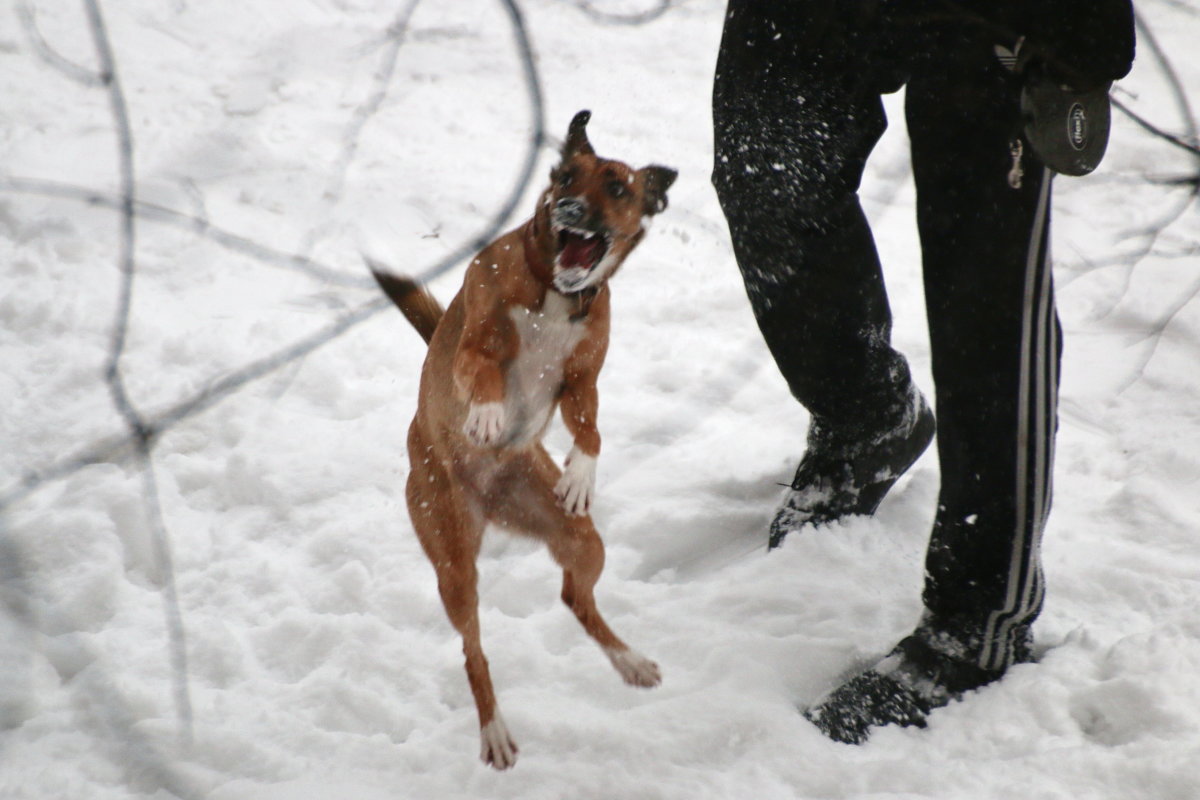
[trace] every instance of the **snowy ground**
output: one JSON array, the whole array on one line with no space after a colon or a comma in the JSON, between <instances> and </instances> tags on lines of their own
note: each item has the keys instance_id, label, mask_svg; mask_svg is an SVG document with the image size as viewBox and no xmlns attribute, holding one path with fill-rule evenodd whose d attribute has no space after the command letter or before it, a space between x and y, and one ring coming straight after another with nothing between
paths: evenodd
<instances>
[{"instance_id":1,"label":"snowy ground","mask_svg":"<svg viewBox=\"0 0 1200 800\"><path fill-rule=\"evenodd\" d=\"M126 431L103 379L119 297L118 143L107 93L48 63L47 49L91 70L97 62L83 4L40 1L0 12L0 397L0 482L6 613L0 622L0 798L279 800L502 798L1072 798L1186 800L1200 794L1200 304L1200 223L1184 189L1151 182L1197 173L1196 161L1117 116L1109 159L1094 177L1057 182L1055 244L1066 349L1054 510L1044 548L1050 590L1036 633L1042 660L934 716L928 730L882 730L861 748L827 742L795 710L908 631L917 616L922 557L937 491L937 457L927 454L873 517L803 534L767 556L764 526L802 448L806 420L771 365L748 312L708 174L711 155L708 97L723 8L719 0L686 0L642 25L616 25L563 0L526 0L523 6L544 87L548 132L560 136L575 110L592 109L591 139L602 154L679 168L669 210L615 282L612 354L601 380L603 451L596 518L610 549L598 599L616 630L663 665L664 686L648 693L625 687L557 599L557 570L537 547L494 535L481 560L484 638L506 718L523 751L515 771L499 775L478 764L476 720L459 652L403 507L404 444L423 347L396 312L388 310L172 428L154 446L153 466L174 562L174 584L158 559L138 462L125 450L24 491L18 481ZM151 418L235 370L315 333L376 296L360 286L362 251L416 274L483 229L518 177L530 134L529 104L503 4L489 0L212 3L108 0L103 8L133 133L137 200L211 223L204 231L146 206L137 220L134 291L123 371L134 406ZM932 392L902 124L881 143L863 190L887 267L898 344ZM1145 0L1139 9L1197 100L1199 11L1177 0ZM1138 64L1118 96L1161 126L1188 136L1188 119L1145 37ZM193 743L181 745L171 638L163 601L174 585L186 635ZM322 281L265 251L306 256L343 279ZM388 28L413 10L392 70ZM654 9L652 0L593 3L610 13ZM433 284L447 300L462 275L457 267ZM553 160L552 142L539 154L537 184ZM21 21L32 5L44 47ZM61 186L103 194L90 203ZM526 216L534 186L510 223Z\"/></svg>"}]
</instances>

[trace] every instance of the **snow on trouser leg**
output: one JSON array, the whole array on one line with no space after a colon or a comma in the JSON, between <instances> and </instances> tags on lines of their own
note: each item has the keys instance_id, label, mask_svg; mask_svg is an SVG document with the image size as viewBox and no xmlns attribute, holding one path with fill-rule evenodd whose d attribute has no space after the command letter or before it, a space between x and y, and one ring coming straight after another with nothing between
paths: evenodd
<instances>
[{"instance_id":1,"label":"snow on trouser leg","mask_svg":"<svg viewBox=\"0 0 1200 800\"><path fill-rule=\"evenodd\" d=\"M925 399L915 386L911 386L901 423L877 435L863 435L857 430L850 437L840 436L821 420L815 418L809 430L807 449L784 500L770 524L769 548L778 547L787 534L806 525L818 525L836 521L848 516L873 514L888 491L928 447L935 434L934 416Z\"/></svg>"},{"instance_id":2,"label":"snow on trouser leg","mask_svg":"<svg viewBox=\"0 0 1200 800\"><path fill-rule=\"evenodd\" d=\"M891 347L891 314L873 236L856 194L866 160L886 125L878 88L876 54L850 7L827 2L777 4L730 2L712 95L715 153L713 177L750 303L765 341L792 393L812 415L807 451L770 533L773 547L793 528L873 511L898 476L921 454L932 436L933 418L914 387L906 359Z\"/></svg>"},{"instance_id":3,"label":"snow on trouser leg","mask_svg":"<svg viewBox=\"0 0 1200 800\"><path fill-rule=\"evenodd\" d=\"M860 744L868 739L871 727L889 725L925 727L927 716L930 712L1002 677L1005 669L987 670L970 661L960 659L956 642L923 625L913 634L901 641L884 659L840 686L802 713L829 738L849 744Z\"/></svg>"}]
</instances>

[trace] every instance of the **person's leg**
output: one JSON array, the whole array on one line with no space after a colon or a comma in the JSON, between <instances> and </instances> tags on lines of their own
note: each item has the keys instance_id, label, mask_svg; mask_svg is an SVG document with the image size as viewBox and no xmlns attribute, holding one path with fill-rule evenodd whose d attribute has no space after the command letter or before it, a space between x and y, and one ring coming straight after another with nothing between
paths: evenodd
<instances>
[{"instance_id":1,"label":"person's leg","mask_svg":"<svg viewBox=\"0 0 1200 800\"><path fill-rule=\"evenodd\" d=\"M982 669L1001 672L1014 661L1028 660L1028 627L1040 610L1043 592L1039 542L1049 512L1062 334L1055 308L1049 251L1051 175L1022 142L1022 176L1017 187L1010 184L1014 131L1019 129L1013 78L977 53L982 69L963 69L965 75L979 75L976 89L937 71L915 82L908 101L933 362L940 425L939 450L942 477L938 511L926 560L926 628L953 633L967 657ZM965 116L949 112L945 99L961 92L980 98Z\"/></svg>"},{"instance_id":2,"label":"person's leg","mask_svg":"<svg viewBox=\"0 0 1200 800\"><path fill-rule=\"evenodd\" d=\"M1024 145L1019 188L1008 182L1014 159L1009 145L1021 128L1016 83L995 61L990 42L964 29L936 33L928 52L950 54L949 60L918 68L908 86L907 115L912 144L939 422L938 445L942 486L927 558L924 616L916 631L874 668L844 684L806 714L830 736L843 741L863 741L871 724L920 724L930 710L1001 676L1010 664L1030 658L1029 626L1040 609L1043 591L1039 555L1040 535L1048 512L1060 349L1048 258L1050 176Z\"/></svg>"},{"instance_id":3,"label":"person's leg","mask_svg":"<svg viewBox=\"0 0 1200 800\"><path fill-rule=\"evenodd\" d=\"M766 342L793 394L812 414L808 453L798 472L791 497L772 529L773 546L792 527L874 510L884 492L924 449L932 435L932 418L913 386L907 363L890 345L891 318L875 246L856 194L866 159L886 126L879 92L891 88L872 62L877 29L867 15L873 4L820 0L780 3L733 0L729 6L714 85L715 166L713 176L751 305Z\"/></svg>"}]
</instances>

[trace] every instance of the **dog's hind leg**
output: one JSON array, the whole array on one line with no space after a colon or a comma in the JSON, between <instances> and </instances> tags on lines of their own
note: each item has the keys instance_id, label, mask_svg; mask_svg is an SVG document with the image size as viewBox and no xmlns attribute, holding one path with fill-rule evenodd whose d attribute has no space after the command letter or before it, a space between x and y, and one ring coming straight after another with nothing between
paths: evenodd
<instances>
[{"instance_id":1,"label":"dog's hind leg","mask_svg":"<svg viewBox=\"0 0 1200 800\"><path fill-rule=\"evenodd\" d=\"M410 434L410 456L412 467L408 481L408 503L411 518L419 539L436 572L439 592L448 617L462 638L467 676L478 712L481 734L481 760L497 769L506 769L515 765L518 750L499 712L486 658L482 648L478 609L477 571L476 564L485 523L481 515L473 510L461 491L456 488L440 464L419 454L425 448L413 447L414 440L419 444L419 434Z\"/></svg>"},{"instance_id":2,"label":"dog's hind leg","mask_svg":"<svg viewBox=\"0 0 1200 800\"><path fill-rule=\"evenodd\" d=\"M604 564L604 547L589 517L572 517L572 525L583 530L565 537L549 539L547 543L552 555L563 569L562 601L570 608L587 632L602 648L623 679L631 685L646 688L657 686L661 681L661 674L657 664L629 647L614 634L602 617L595 603L594 590Z\"/></svg>"},{"instance_id":3,"label":"dog's hind leg","mask_svg":"<svg viewBox=\"0 0 1200 800\"><path fill-rule=\"evenodd\" d=\"M594 589L603 569L605 558L604 545L589 515L580 516L569 514L562 508L553 490L562 475L559 469L542 447L538 446L508 462L497 478L489 497L490 517L496 524L545 541L554 560L563 568L562 600L575 615L585 630L600 646L625 681L636 687L654 687L662 681L657 664L628 647L609 627L596 606Z\"/></svg>"}]
</instances>

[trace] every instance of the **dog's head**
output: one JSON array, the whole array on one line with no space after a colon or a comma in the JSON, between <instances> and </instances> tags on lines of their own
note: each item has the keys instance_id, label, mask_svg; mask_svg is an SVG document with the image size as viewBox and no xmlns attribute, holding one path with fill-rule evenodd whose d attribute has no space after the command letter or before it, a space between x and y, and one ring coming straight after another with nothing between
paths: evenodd
<instances>
[{"instance_id":1,"label":"dog's head","mask_svg":"<svg viewBox=\"0 0 1200 800\"><path fill-rule=\"evenodd\" d=\"M677 176L676 170L654 165L635 170L623 163L598 157L587 139L586 127L591 115L589 111L580 111L571 121L560 162L551 172L551 184L542 197L539 212L545 215L552 254L552 283L559 292L570 294L597 286L611 276L644 235L645 220L667 208L666 192Z\"/></svg>"}]
</instances>

